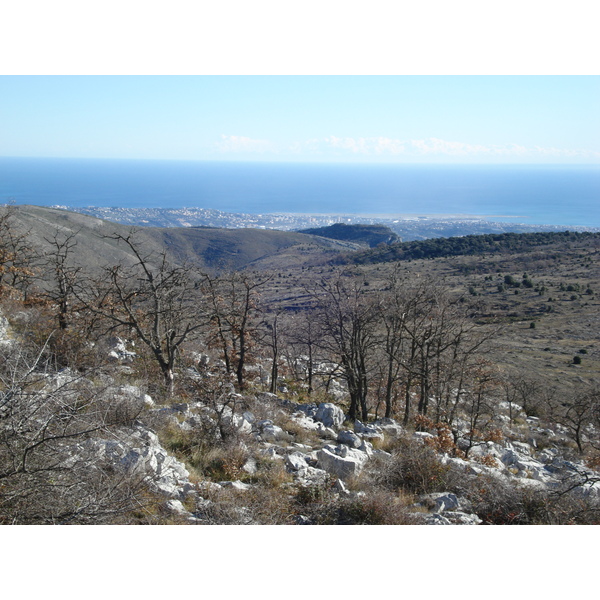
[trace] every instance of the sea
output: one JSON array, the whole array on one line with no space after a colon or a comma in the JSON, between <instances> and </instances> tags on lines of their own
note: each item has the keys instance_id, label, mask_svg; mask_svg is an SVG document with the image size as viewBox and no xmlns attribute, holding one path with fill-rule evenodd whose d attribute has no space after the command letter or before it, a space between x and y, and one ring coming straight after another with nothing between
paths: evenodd
<instances>
[{"instance_id":1,"label":"sea","mask_svg":"<svg viewBox=\"0 0 600 600\"><path fill-rule=\"evenodd\" d=\"M40 206L146 208L207 208L236 213L263 214L272 213L436 216L459 215L477 216L494 221L531 224L600 227L600 165L466 165L289 163L34 158L5 158L0 158L0 203L31 204Z\"/></svg>"}]
</instances>

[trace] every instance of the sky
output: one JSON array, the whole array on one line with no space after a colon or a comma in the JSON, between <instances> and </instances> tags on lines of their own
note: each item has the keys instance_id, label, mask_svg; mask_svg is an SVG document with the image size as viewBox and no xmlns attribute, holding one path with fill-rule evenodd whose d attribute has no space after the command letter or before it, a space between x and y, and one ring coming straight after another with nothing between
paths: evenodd
<instances>
[{"instance_id":1,"label":"sky","mask_svg":"<svg viewBox=\"0 0 600 600\"><path fill-rule=\"evenodd\" d=\"M409 4L377 0L367 3L343 0L305 0L301 5L277 0L222 0L218 4L171 0L168 9L139 0L106 0L94 2L24 0L4 7L0 31L0 156L252 161L418 163L600 163L600 75L597 58L600 54L595 1L571 0L569 7L544 0L454 0L425 0Z\"/></svg>"},{"instance_id":2,"label":"sky","mask_svg":"<svg viewBox=\"0 0 600 600\"><path fill-rule=\"evenodd\" d=\"M312 162L539 163L600 163L600 76L324 76L214 76L0 76L0 156L205 160L244 160Z\"/></svg>"}]
</instances>

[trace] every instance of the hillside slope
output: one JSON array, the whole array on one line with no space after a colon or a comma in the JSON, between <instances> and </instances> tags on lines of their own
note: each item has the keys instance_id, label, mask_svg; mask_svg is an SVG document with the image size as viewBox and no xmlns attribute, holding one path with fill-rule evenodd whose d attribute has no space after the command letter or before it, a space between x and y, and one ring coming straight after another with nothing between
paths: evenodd
<instances>
[{"instance_id":1,"label":"hillside slope","mask_svg":"<svg viewBox=\"0 0 600 600\"><path fill-rule=\"evenodd\" d=\"M358 224L350 225L343 223L337 223L330 226L317 228L305 229L298 231L301 233L315 235L337 240L349 241L373 248L381 244L390 244L400 242L401 238L388 227L383 225L370 225Z\"/></svg>"},{"instance_id":2,"label":"hillside slope","mask_svg":"<svg viewBox=\"0 0 600 600\"><path fill-rule=\"evenodd\" d=\"M359 249L359 245L294 232L254 229L234 229L182 227L163 228L144 227L135 230L147 253L166 251L176 262L191 262L202 268L225 270L239 270L251 265L255 269L262 269L262 260L270 264L270 258L282 253L280 263L293 262L297 263L328 252L339 252ZM127 263L134 259L110 237L115 234L127 235L132 231L132 227L61 209L25 205L13 207L15 221L22 230L28 232L29 243L42 250L47 248L58 231L63 236L74 235L84 243L78 243L76 257L81 266L97 266L102 264Z\"/></svg>"}]
</instances>

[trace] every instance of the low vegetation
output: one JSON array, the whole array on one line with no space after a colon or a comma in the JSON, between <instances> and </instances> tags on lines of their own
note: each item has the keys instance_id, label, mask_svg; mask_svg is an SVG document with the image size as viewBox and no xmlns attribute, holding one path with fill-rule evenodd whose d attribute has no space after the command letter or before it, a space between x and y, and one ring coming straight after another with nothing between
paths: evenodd
<instances>
[{"instance_id":1,"label":"low vegetation","mask_svg":"<svg viewBox=\"0 0 600 600\"><path fill-rule=\"evenodd\" d=\"M485 524L597 523L599 514L600 406L597 291L600 281L596 259L600 239L594 234L512 234L439 240L382 247L353 255L354 264L332 265L327 256L284 269L221 271L185 260L194 254L168 244L159 251L139 233L102 227L103 247L113 249L118 260L82 261L87 240L75 231L22 232L10 207L0 214L0 492L0 523L412 524L441 519ZM462 511L444 512L442 497L459 499Z\"/></svg>"}]
</instances>

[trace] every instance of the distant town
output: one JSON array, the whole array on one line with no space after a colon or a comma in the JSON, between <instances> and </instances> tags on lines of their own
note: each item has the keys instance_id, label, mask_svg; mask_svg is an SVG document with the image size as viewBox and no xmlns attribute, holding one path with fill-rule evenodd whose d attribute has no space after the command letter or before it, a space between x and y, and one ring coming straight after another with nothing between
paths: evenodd
<instances>
[{"instance_id":1,"label":"distant town","mask_svg":"<svg viewBox=\"0 0 600 600\"><path fill-rule=\"evenodd\" d=\"M175 209L159 208L78 207L57 205L52 208L70 210L110 221L133 226L166 227L201 227L274 229L286 231L328 226L335 223L358 224L382 224L387 226L399 235L404 242L429 238L512 232L519 233L547 231L600 231L600 228L575 226L543 225L493 221L493 217L486 217L471 215L429 215L409 214L385 215L353 214L322 214L278 213L255 214L223 212L215 209L195 208L179 208Z\"/></svg>"}]
</instances>

